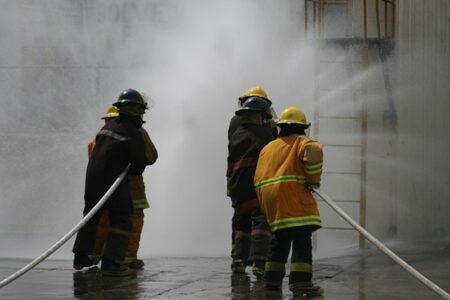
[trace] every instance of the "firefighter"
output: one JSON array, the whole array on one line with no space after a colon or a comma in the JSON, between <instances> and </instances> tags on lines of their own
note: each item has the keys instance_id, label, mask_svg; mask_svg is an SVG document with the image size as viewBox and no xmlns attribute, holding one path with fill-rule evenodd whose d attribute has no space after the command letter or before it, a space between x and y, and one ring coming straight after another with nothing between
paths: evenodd
<instances>
[{"instance_id":1,"label":"firefighter","mask_svg":"<svg viewBox=\"0 0 450 300\"><path fill-rule=\"evenodd\" d=\"M85 204L83 215L87 214L103 196L126 167L130 163L129 175L138 176L142 174L147 164L147 158L141 132L139 130L143 123L143 118L147 105L143 97L137 90L127 89L120 94L117 101L113 105L119 109L119 116L106 123L96 135L95 143L87 167L85 187ZM102 211L107 208L110 226L101 261L101 268L103 276L124 276L133 275L133 271L124 265L124 260L132 227L133 206L129 186L129 179L127 175L101 209L78 232L73 248L74 260L73 266L76 270L92 266L94 262L89 255L93 253L97 227Z\"/></svg>"},{"instance_id":2,"label":"firefighter","mask_svg":"<svg viewBox=\"0 0 450 300\"><path fill-rule=\"evenodd\" d=\"M270 117L266 114L266 118L264 125L271 128L274 139L277 135L276 125L274 121L276 114L274 110L271 106L272 102L268 97L267 93L262 87L258 86L254 86L246 90L244 94L238 98L238 106L239 108L243 107L244 102L251 97L259 97L264 100L269 104L271 111ZM234 114L230 121L228 129L228 140L229 142L233 133L242 125L243 121L243 116L236 114ZM233 214L232 221L232 239L231 256L233 259L234 253L234 244L236 221L237 217L236 214ZM229 197L229 189L227 185L227 194Z\"/></svg>"},{"instance_id":3,"label":"firefighter","mask_svg":"<svg viewBox=\"0 0 450 300\"><path fill-rule=\"evenodd\" d=\"M241 122L229 139L228 148L228 161L227 174L228 192L231 199L235 215L235 225L234 248L232 267L234 273L245 273L245 268L248 262L253 262L253 273L258 277L262 276L271 236L270 230L265 218L261 213L253 184L253 178L259 153L264 146L274 138L271 129L264 125L264 120L271 117L269 102L261 97L250 97L244 102L243 107L236 111L236 115L241 118Z\"/></svg>"},{"instance_id":4,"label":"firefighter","mask_svg":"<svg viewBox=\"0 0 450 300\"><path fill-rule=\"evenodd\" d=\"M238 107L243 107L245 101L251 97L258 97L264 100L269 104L271 113L270 116L265 116L272 120L276 118L275 112L271 106L272 102L268 97L266 92L263 88L259 86L255 86L248 89L242 96L238 98ZM228 140L236 129L242 125L242 117L235 114L230 121L228 132ZM266 120L265 124L270 124L269 128L276 128L274 120L271 122ZM276 130L275 135L276 137Z\"/></svg>"},{"instance_id":5,"label":"firefighter","mask_svg":"<svg viewBox=\"0 0 450 300\"><path fill-rule=\"evenodd\" d=\"M264 283L268 289L280 289L285 272L285 265L292 246L292 252L289 279L289 288L296 295L307 293L320 293L322 289L312 284L312 253L311 236L313 232L321 227L321 220L316 202L311 193L311 189L320 185L323 160L322 144L309 138L305 133L310 126L302 110L295 107L289 107L282 112L277 123L280 129L278 138L266 145L260 153L254 179L255 187L262 212L266 217L274 236L270 245L269 258L265 266Z\"/></svg>"},{"instance_id":6,"label":"firefighter","mask_svg":"<svg viewBox=\"0 0 450 300\"><path fill-rule=\"evenodd\" d=\"M137 258L137 254L144 222L144 209L149 208L149 204L146 197L144 181L142 175L128 175L129 185L131 196L133 203L133 224L130 239L124 260L124 265L134 269L139 269L144 266L144 262L140 259ZM98 262L101 256L103 248L109 228L109 221L106 209L102 214L97 230L97 236L94 251L92 255L95 262ZM157 151L149 135L145 129L142 127L138 130L141 132L145 147L147 159L147 165L151 165L155 163L158 156ZM115 106L110 106L102 119L104 119L106 123L119 116L119 112ZM93 140L88 147L89 157L95 144L95 140Z\"/></svg>"}]
</instances>

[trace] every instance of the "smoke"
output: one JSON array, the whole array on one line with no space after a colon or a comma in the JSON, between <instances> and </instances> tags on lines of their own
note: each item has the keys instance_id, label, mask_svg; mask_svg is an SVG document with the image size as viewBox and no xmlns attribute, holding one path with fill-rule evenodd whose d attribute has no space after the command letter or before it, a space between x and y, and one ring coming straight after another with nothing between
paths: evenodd
<instances>
[{"instance_id":1,"label":"smoke","mask_svg":"<svg viewBox=\"0 0 450 300\"><path fill-rule=\"evenodd\" d=\"M398 56L383 65L377 49L369 49L370 64L368 70L355 69L353 75L344 69L323 69L317 79L314 73L314 53L304 35L303 2L260 0L144 1L106 0L62 1L0 0L0 88L2 92L0 116L0 257L36 257L76 224L82 216L85 171L87 163L87 145L104 123L100 118L123 89L134 88L144 92L153 99L152 107L145 116L146 127L160 153L156 164L147 168L144 175L150 207L146 214L139 256L225 256L230 254L232 208L226 192L227 127L236 107L237 99L248 87L260 85L267 91L277 113L291 105L302 107L315 127L314 94L318 78L323 89L319 103L321 114L335 119L321 122L319 139L325 143L359 145L361 124L356 119L364 102L368 103L367 210L367 228L378 237L389 237L393 240L423 238L448 238L448 203L448 139L444 138L448 130L448 67L440 63L448 60L448 16L440 14L436 24L447 24L447 31L441 28L435 38L433 26L420 25L427 33L408 34L409 24L418 24L414 16L427 13L421 10L398 10L401 15L399 27ZM323 190L336 199L345 199L341 206L358 221L360 204L352 203L360 197L359 171L361 154L358 149L332 153L331 147L325 147L325 168L327 172L340 171L349 173L323 175ZM322 230L317 234L319 257L358 245L358 235L353 231ZM337 63L351 57L358 66L360 47L333 50L327 55ZM325 226L347 226L321 202L320 209ZM70 241L52 257L68 258L74 241ZM332 29L327 36L342 30L331 18L325 24ZM365 100L359 93L367 81L367 94ZM360 24L352 28L356 36L363 29ZM387 77L394 88L390 92L386 85ZM433 106L425 101L431 94ZM343 17L335 10L335 20ZM388 97L395 99L393 109ZM392 112L398 113L395 124Z\"/></svg>"},{"instance_id":2,"label":"smoke","mask_svg":"<svg viewBox=\"0 0 450 300\"><path fill-rule=\"evenodd\" d=\"M227 129L229 121L236 108L237 99L249 86L262 85L274 101L276 109L285 103L300 103L304 91L293 90L300 86L299 69L301 62L292 60L302 51L295 35L301 34L301 27L288 17L291 12L288 7L270 2L258 2L248 1L240 2L206 1L198 6L177 8L183 11L176 27L162 36L158 35L152 42L153 52L158 54L153 58L166 62L158 68L143 69L142 78L151 77L147 80L153 88L151 92L155 99L155 110L148 113L149 127L160 152L160 161L148 170L148 190L152 207L148 215L148 224L143 240L148 241L150 253L177 255L198 255L207 256L228 255L230 250L232 210L226 192L225 176L227 149Z\"/></svg>"},{"instance_id":3,"label":"smoke","mask_svg":"<svg viewBox=\"0 0 450 300\"><path fill-rule=\"evenodd\" d=\"M176 1L28 1L2 2L1 35L0 70L2 92L0 168L1 176L0 257L32 257L43 251L76 224L82 215L85 169L87 164L87 145L102 125L100 117L123 89L134 88L143 91L153 99L154 106L145 116L147 128L159 152L159 158L155 165L148 167L144 175L151 207L147 210L140 251L142 257L165 255L223 256L230 254L232 205L226 195L227 125L236 108L237 99L249 86L260 85L266 89L277 111L289 105L301 106L312 118L312 75L308 49L301 45L303 30L300 18L302 6L294 1L280 3L272 1L198 1L191 3ZM52 257L70 257L71 240Z\"/></svg>"}]
</instances>

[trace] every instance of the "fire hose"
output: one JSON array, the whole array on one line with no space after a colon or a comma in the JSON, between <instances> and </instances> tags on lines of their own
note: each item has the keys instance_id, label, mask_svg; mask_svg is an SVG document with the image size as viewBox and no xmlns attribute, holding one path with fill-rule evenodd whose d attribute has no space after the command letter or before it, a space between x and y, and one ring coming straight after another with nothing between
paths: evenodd
<instances>
[{"instance_id":1,"label":"fire hose","mask_svg":"<svg viewBox=\"0 0 450 300\"><path fill-rule=\"evenodd\" d=\"M346 221L358 231L369 241L403 268L413 276L420 281L429 288L439 295L445 299L450 299L450 295L444 290L434 283L428 279L423 275L412 267L393 252L373 236L355 221L347 214L328 196L319 189L314 189L313 191L334 210Z\"/></svg>"},{"instance_id":2,"label":"fire hose","mask_svg":"<svg viewBox=\"0 0 450 300\"><path fill-rule=\"evenodd\" d=\"M85 215L83 219L64 236L59 240L56 243L43 253L21 269L11 275L0 282L0 289L18 278L33 268L52 254L68 241L77 231L85 225L104 204L109 198L123 180L127 173L130 166L130 163L114 182L104 195L92 209Z\"/></svg>"}]
</instances>

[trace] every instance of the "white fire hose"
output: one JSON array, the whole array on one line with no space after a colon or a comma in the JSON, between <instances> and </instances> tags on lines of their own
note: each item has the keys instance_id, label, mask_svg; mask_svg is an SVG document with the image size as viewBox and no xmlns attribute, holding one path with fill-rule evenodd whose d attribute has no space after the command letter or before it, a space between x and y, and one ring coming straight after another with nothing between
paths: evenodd
<instances>
[{"instance_id":1,"label":"white fire hose","mask_svg":"<svg viewBox=\"0 0 450 300\"><path fill-rule=\"evenodd\" d=\"M322 192L318 189L314 189L314 192L323 200L342 217L346 221L358 231L369 241L375 245L381 251L392 259L403 268L429 288L439 295L445 299L450 299L450 295L444 290L421 274L389 249L350 217L328 196Z\"/></svg>"},{"instance_id":2,"label":"white fire hose","mask_svg":"<svg viewBox=\"0 0 450 300\"><path fill-rule=\"evenodd\" d=\"M13 274L6 278L0 282L0 289L18 278L33 268L52 254L69 240L79 229L85 225L102 206L109 198L123 180L127 173L130 165L130 163L114 182L104 195L99 201L79 223L74 227L64 236L46 251L27 265Z\"/></svg>"}]
</instances>

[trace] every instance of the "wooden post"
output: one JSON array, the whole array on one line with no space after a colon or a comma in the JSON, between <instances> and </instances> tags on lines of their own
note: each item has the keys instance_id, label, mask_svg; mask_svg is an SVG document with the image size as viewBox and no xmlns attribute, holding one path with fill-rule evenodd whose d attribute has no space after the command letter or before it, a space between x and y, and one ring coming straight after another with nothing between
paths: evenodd
<instances>
[{"instance_id":1,"label":"wooden post","mask_svg":"<svg viewBox=\"0 0 450 300\"><path fill-rule=\"evenodd\" d=\"M364 0L363 5L364 3L363 7L364 23L364 38L367 39L367 0Z\"/></svg>"},{"instance_id":2,"label":"wooden post","mask_svg":"<svg viewBox=\"0 0 450 300\"><path fill-rule=\"evenodd\" d=\"M319 25L319 38L322 38L323 36L323 29L324 11L324 7L323 0L319 0L319 10L318 8L319 13L319 17L318 21Z\"/></svg>"},{"instance_id":3,"label":"wooden post","mask_svg":"<svg viewBox=\"0 0 450 300\"><path fill-rule=\"evenodd\" d=\"M307 40L308 36L308 0L304 0L304 10L305 26L305 37Z\"/></svg>"},{"instance_id":4,"label":"wooden post","mask_svg":"<svg viewBox=\"0 0 450 300\"><path fill-rule=\"evenodd\" d=\"M313 3L313 29L314 37L317 37L316 30L317 30L316 26L317 28L317 6L315 0Z\"/></svg>"},{"instance_id":5,"label":"wooden post","mask_svg":"<svg viewBox=\"0 0 450 300\"><path fill-rule=\"evenodd\" d=\"M375 2L376 18L376 24L377 34L378 40L380 37L380 30L381 32L380 25L380 17L379 4L379 0L376 0ZM385 20L386 22L386 19Z\"/></svg>"},{"instance_id":6,"label":"wooden post","mask_svg":"<svg viewBox=\"0 0 450 300\"><path fill-rule=\"evenodd\" d=\"M388 32L388 4L386 0L384 3L384 26L385 24L384 29L384 37L388 37L389 33Z\"/></svg>"},{"instance_id":7,"label":"wooden post","mask_svg":"<svg viewBox=\"0 0 450 300\"><path fill-rule=\"evenodd\" d=\"M392 0L392 38L394 41L396 34L396 0Z\"/></svg>"},{"instance_id":8,"label":"wooden post","mask_svg":"<svg viewBox=\"0 0 450 300\"><path fill-rule=\"evenodd\" d=\"M314 98L315 102L314 109L314 131L313 129L314 138L318 139L319 137L319 124L320 112L319 114L320 106L320 82L319 84L320 76L320 58L321 44L320 46L321 41L317 40L314 46L315 47L314 56Z\"/></svg>"},{"instance_id":9,"label":"wooden post","mask_svg":"<svg viewBox=\"0 0 450 300\"><path fill-rule=\"evenodd\" d=\"M345 4L345 8L346 22L346 31L345 33L346 37L349 37L349 29L351 21L350 22L348 17L349 13L349 1L347 0Z\"/></svg>"},{"instance_id":10,"label":"wooden post","mask_svg":"<svg viewBox=\"0 0 450 300\"><path fill-rule=\"evenodd\" d=\"M360 224L364 229L366 225L366 192L367 170L367 133L368 129L367 120L367 104L368 84L368 80L367 76L369 60L369 48L367 43L362 46L362 70L365 77L363 79L362 88L361 119L361 159L360 174L361 178L360 185ZM360 249L365 248L365 241L364 237L360 233L359 243Z\"/></svg>"}]
</instances>

